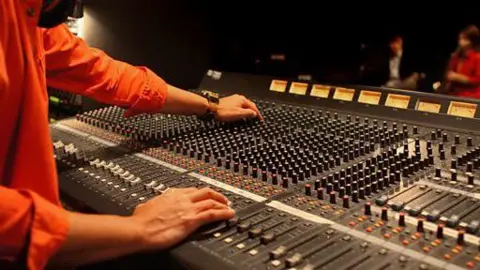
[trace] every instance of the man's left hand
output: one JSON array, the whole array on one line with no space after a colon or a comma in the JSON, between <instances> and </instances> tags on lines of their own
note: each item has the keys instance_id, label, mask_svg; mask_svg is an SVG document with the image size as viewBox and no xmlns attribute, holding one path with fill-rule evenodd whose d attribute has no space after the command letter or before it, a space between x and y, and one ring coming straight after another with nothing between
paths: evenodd
<instances>
[{"instance_id":1,"label":"man's left hand","mask_svg":"<svg viewBox=\"0 0 480 270\"><path fill-rule=\"evenodd\" d=\"M247 118L257 118L263 120L262 116L256 105L251 101L245 97L241 95L233 95L220 99L216 114L217 120L230 122L239 120Z\"/></svg>"}]
</instances>

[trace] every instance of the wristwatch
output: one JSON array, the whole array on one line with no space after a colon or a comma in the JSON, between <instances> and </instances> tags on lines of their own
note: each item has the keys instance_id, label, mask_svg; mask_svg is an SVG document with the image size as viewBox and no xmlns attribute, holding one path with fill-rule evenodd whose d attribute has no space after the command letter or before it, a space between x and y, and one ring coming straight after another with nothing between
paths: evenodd
<instances>
[{"instance_id":1,"label":"wristwatch","mask_svg":"<svg viewBox=\"0 0 480 270\"><path fill-rule=\"evenodd\" d=\"M218 106L220 101L219 94L210 91L204 90L202 90L200 94L202 97L206 98L208 102L208 106L207 110L203 115L199 116L199 119L207 121L215 119L216 114Z\"/></svg>"}]
</instances>

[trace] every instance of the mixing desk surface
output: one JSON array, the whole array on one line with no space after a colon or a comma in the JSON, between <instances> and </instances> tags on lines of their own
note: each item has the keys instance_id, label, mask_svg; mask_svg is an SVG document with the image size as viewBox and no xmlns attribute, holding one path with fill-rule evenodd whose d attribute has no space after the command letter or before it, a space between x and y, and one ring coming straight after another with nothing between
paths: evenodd
<instances>
[{"instance_id":1,"label":"mixing desk surface","mask_svg":"<svg viewBox=\"0 0 480 270\"><path fill-rule=\"evenodd\" d=\"M161 194L165 189L173 187L210 187L226 195L238 213L234 219L204 227L182 244L171 251L171 255L189 269L476 269L480 269L480 127L476 109L479 102L397 90L348 88L277 80L270 78L229 73L209 72L200 87L226 94L230 91L253 96L266 121L248 120L235 123L203 122L192 117L156 114L123 118L124 108L107 107L78 115L76 119L65 120L51 126L51 133L59 175L62 194L100 213L129 215L137 205Z\"/></svg>"}]
</instances>

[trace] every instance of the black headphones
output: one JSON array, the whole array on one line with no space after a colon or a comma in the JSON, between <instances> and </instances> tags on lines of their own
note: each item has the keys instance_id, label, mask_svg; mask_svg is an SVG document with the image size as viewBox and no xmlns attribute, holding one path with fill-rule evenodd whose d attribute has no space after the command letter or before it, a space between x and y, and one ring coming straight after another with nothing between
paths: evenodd
<instances>
[{"instance_id":1,"label":"black headphones","mask_svg":"<svg viewBox=\"0 0 480 270\"><path fill-rule=\"evenodd\" d=\"M47 10L42 10L39 21L38 22L38 26L42 28L52 28L66 22L68 18L73 12L74 8L76 4L76 0L59 0L57 4L53 7Z\"/></svg>"}]
</instances>

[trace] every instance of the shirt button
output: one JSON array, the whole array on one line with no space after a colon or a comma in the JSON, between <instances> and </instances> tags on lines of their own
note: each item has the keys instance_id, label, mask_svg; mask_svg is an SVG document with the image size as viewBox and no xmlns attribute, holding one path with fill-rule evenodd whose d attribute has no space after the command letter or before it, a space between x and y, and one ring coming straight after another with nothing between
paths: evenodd
<instances>
[{"instance_id":1,"label":"shirt button","mask_svg":"<svg viewBox=\"0 0 480 270\"><path fill-rule=\"evenodd\" d=\"M31 7L27 9L27 15L30 17L34 17L36 13L35 12L34 8L31 8Z\"/></svg>"}]
</instances>

